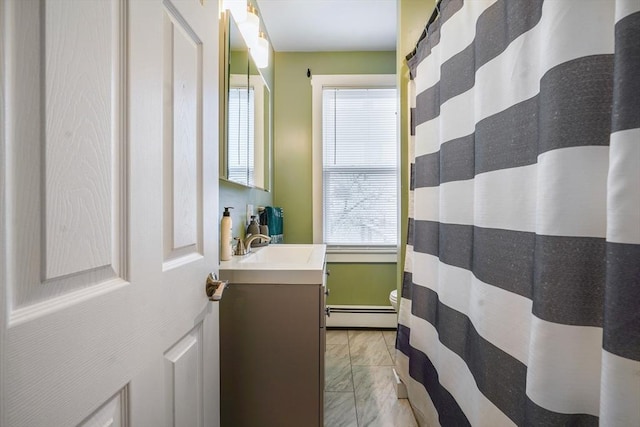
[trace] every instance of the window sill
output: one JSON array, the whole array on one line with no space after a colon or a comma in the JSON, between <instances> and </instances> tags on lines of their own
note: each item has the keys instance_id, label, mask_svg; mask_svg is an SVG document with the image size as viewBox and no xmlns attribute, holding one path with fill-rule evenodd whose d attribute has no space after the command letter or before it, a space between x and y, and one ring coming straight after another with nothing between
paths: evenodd
<instances>
[{"instance_id":1,"label":"window sill","mask_svg":"<svg viewBox=\"0 0 640 427\"><path fill-rule=\"evenodd\" d=\"M327 249L327 263L397 263L398 259L397 248L355 248L333 247L329 246Z\"/></svg>"}]
</instances>

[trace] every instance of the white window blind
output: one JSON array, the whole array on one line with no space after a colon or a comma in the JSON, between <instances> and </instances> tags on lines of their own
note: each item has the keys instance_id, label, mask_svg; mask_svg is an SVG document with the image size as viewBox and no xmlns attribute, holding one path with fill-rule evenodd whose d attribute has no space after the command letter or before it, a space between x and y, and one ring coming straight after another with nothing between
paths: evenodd
<instances>
[{"instance_id":1,"label":"white window blind","mask_svg":"<svg viewBox=\"0 0 640 427\"><path fill-rule=\"evenodd\" d=\"M254 165L254 91L252 87L247 88L248 87L231 87L229 91L228 114L228 151L227 155L228 161L228 179L237 182L243 183L249 185L254 185L254 175L253 171Z\"/></svg>"},{"instance_id":2,"label":"white window blind","mask_svg":"<svg viewBox=\"0 0 640 427\"><path fill-rule=\"evenodd\" d=\"M323 198L323 234L325 244L336 246L397 246L397 216L398 204L397 173L396 90L392 88L331 88L323 87L322 92Z\"/></svg>"}]
</instances>

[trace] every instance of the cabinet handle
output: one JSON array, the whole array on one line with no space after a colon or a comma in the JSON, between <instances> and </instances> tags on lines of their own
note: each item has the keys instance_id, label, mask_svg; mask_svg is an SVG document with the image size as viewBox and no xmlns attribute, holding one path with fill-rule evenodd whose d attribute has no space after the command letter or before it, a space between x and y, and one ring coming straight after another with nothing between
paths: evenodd
<instances>
[{"instance_id":1,"label":"cabinet handle","mask_svg":"<svg viewBox=\"0 0 640 427\"><path fill-rule=\"evenodd\" d=\"M326 307L325 310L327 318L328 317L330 317L331 312L330 307Z\"/></svg>"}]
</instances>

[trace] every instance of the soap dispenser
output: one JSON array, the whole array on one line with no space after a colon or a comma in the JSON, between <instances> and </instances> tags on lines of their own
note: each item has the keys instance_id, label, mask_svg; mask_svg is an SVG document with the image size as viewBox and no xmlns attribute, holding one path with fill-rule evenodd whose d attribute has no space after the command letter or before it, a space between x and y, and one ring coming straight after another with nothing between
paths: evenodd
<instances>
[{"instance_id":1,"label":"soap dispenser","mask_svg":"<svg viewBox=\"0 0 640 427\"><path fill-rule=\"evenodd\" d=\"M225 210L221 222L221 245L220 258L222 261L226 261L231 260L233 252L231 244L232 240L232 222L229 209L233 209L233 207L224 207Z\"/></svg>"},{"instance_id":2,"label":"soap dispenser","mask_svg":"<svg viewBox=\"0 0 640 427\"><path fill-rule=\"evenodd\" d=\"M253 215L252 214L250 223L247 229L246 235L247 237L251 235L258 234L260 234L260 226L257 221L255 215Z\"/></svg>"}]
</instances>

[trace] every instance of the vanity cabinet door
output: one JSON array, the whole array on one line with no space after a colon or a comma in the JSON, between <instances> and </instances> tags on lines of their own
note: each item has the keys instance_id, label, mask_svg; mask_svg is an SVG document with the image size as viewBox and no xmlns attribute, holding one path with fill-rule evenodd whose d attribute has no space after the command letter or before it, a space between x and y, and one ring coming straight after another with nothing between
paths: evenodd
<instances>
[{"instance_id":1,"label":"vanity cabinet door","mask_svg":"<svg viewBox=\"0 0 640 427\"><path fill-rule=\"evenodd\" d=\"M319 340L319 348L320 352L319 363L319 381L318 385L320 398L319 406L320 410L320 416L319 425L324 426L324 399L325 377L325 362L326 340L326 319L327 315L325 310L326 308L326 298L327 294L325 285L321 285L319 288L319 313L320 317Z\"/></svg>"},{"instance_id":2,"label":"vanity cabinet door","mask_svg":"<svg viewBox=\"0 0 640 427\"><path fill-rule=\"evenodd\" d=\"M319 297L321 285L269 284L230 284L220 305L221 427L240 427L244 426L279 427L322 426L323 412L323 373L324 351L323 339L324 329L317 311L322 301Z\"/></svg>"}]
</instances>

